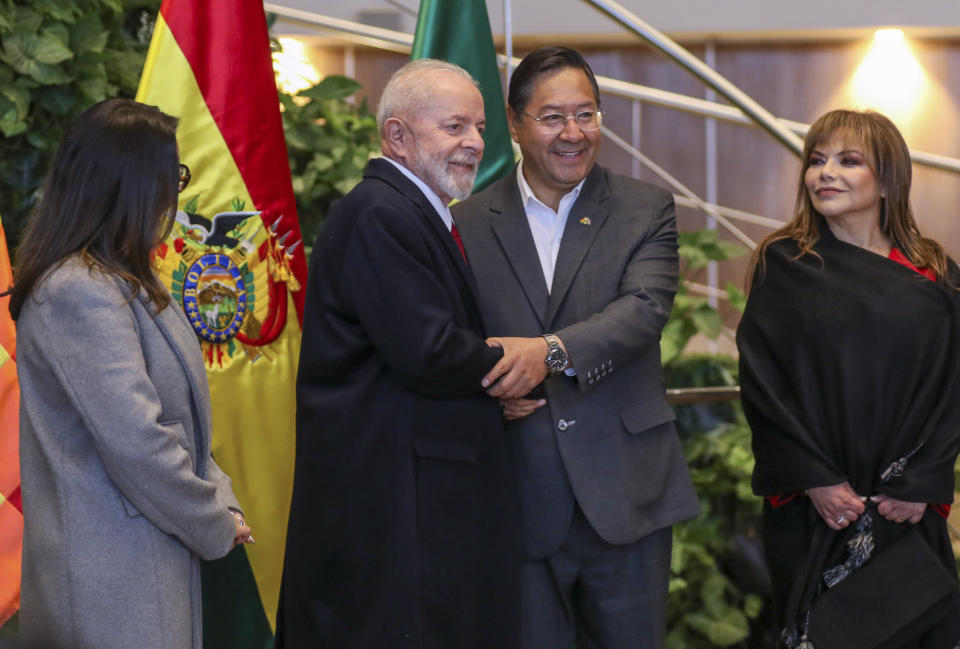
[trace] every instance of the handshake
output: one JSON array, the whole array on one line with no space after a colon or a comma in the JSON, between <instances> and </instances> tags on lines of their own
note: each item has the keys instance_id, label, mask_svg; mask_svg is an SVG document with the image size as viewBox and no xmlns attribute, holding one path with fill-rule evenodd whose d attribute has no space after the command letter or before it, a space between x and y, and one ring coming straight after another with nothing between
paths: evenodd
<instances>
[{"instance_id":1,"label":"handshake","mask_svg":"<svg viewBox=\"0 0 960 649\"><path fill-rule=\"evenodd\" d=\"M493 337L485 340L489 346L503 348L504 355L480 382L489 395L500 400L505 418L509 420L525 417L547 403L543 398L535 399L523 398L544 381L549 372L546 360L548 353L548 342L542 337L531 338L511 337ZM560 340L560 348L565 350Z\"/></svg>"}]
</instances>

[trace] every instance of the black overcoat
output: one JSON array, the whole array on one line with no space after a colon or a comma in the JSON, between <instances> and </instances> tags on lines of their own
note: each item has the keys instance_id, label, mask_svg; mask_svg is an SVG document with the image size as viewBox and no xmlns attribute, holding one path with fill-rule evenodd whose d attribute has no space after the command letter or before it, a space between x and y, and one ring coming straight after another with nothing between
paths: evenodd
<instances>
[{"instance_id":1,"label":"black overcoat","mask_svg":"<svg viewBox=\"0 0 960 649\"><path fill-rule=\"evenodd\" d=\"M333 208L312 252L297 389L297 434L296 467L277 631L278 648L422 649L507 649L518 646L520 537L515 493L498 403L481 392L480 380L500 357L500 351L486 346L468 269L438 214L418 188L387 160L371 160L361 183Z\"/></svg>"}]
</instances>

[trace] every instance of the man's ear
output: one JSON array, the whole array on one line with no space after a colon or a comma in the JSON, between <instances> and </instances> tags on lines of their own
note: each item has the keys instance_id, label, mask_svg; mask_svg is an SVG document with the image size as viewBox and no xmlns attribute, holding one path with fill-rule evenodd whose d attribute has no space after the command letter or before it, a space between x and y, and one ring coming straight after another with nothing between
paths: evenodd
<instances>
[{"instance_id":1,"label":"man's ear","mask_svg":"<svg viewBox=\"0 0 960 649\"><path fill-rule=\"evenodd\" d=\"M393 158L404 161L411 138L403 122L399 119L395 117L390 117L384 123L384 133L383 142Z\"/></svg>"},{"instance_id":2,"label":"man's ear","mask_svg":"<svg viewBox=\"0 0 960 649\"><path fill-rule=\"evenodd\" d=\"M516 120L517 115L512 107L507 105L506 110L508 121L508 127L513 140L519 143L518 132L519 125Z\"/></svg>"}]
</instances>

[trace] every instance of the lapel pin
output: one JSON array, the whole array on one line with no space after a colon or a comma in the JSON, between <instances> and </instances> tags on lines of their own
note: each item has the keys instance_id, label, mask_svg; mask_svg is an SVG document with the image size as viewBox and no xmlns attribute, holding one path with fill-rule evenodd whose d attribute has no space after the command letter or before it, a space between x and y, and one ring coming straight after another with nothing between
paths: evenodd
<instances>
[{"instance_id":1,"label":"lapel pin","mask_svg":"<svg viewBox=\"0 0 960 649\"><path fill-rule=\"evenodd\" d=\"M590 218L588 217L582 217L579 219L579 223L585 225L589 226L592 223Z\"/></svg>"}]
</instances>

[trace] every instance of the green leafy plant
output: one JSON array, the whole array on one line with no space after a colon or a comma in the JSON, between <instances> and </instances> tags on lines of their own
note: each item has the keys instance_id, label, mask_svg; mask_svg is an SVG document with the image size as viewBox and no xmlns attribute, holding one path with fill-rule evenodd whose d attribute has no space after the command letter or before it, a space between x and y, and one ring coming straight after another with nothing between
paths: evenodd
<instances>
[{"instance_id":1,"label":"green leafy plant","mask_svg":"<svg viewBox=\"0 0 960 649\"><path fill-rule=\"evenodd\" d=\"M38 0L28 3L17 0L0 0L0 135L3 141L3 154L0 158L0 203L4 210L4 223L11 246L15 245L21 228L36 199L50 153L60 139L67 124L87 107L109 96L134 97L160 0Z\"/></svg>"},{"instance_id":2,"label":"green leafy plant","mask_svg":"<svg viewBox=\"0 0 960 649\"><path fill-rule=\"evenodd\" d=\"M294 189L304 242L313 243L333 202L348 193L362 178L363 171L369 159L379 148L378 132L375 117L368 108L365 99L357 106L346 100L361 88L361 84L344 76L330 75L318 84L295 95L279 93Z\"/></svg>"},{"instance_id":3,"label":"green leafy plant","mask_svg":"<svg viewBox=\"0 0 960 649\"><path fill-rule=\"evenodd\" d=\"M699 517L675 526L669 594L667 649L706 649L712 647L769 647L771 629L768 585L759 542L761 500L752 493L751 482L754 461L750 447L750 433L738 401L679 405L674 407L692 480L699 496L702 511ZM677 357L665 370L668 385L675 387L732 386L737 384L735 358L697 354Z\"/></svg>"},{"instance_id":4,"label":"green leafy plant","mask_svg":"<svg viewBox=\"0 0 960 649\"><path fill-rule=\"evenodd\" d=\"M695 487L700 495L702 511L700 516L675 527L671 569L668 649L694 649L742 644L751 636L751 621L758 620L765 606L764 596L744 586L756 580L754 576L742 580L743 575L732 574L726 564L733 553L757 549L760 499L753 495L750 484L753 462L749 444L750 433L744 422L738 422L690 437L685 444L685 452ZM762 574L763 565L753 565L753 571ZM747 554L758 558L758 553Z\"/></svg>"},{"instance_id":5,"label":"green leafy plant","mask_svg":"<svg viewBox=\"0 0 960 649\"><path fill-rule=\"evenodd\" d=\"M742 245L720 240L716 230L703 229L694 231L680 232L678 236L679 254L681 262L680 281L672 311L661 338L661 357L665 366L679 356L692 336L699 332L712 339L716 339L723 330L723 321L718 311L710 305L706 297L691 294L685 284L693 272L705 267L710 261L722 261L740 256L747 250ZM728 298L735 308L742 310L746 300L744 293L730 281L726 287Z\"/></svg>"}]
</instances>

